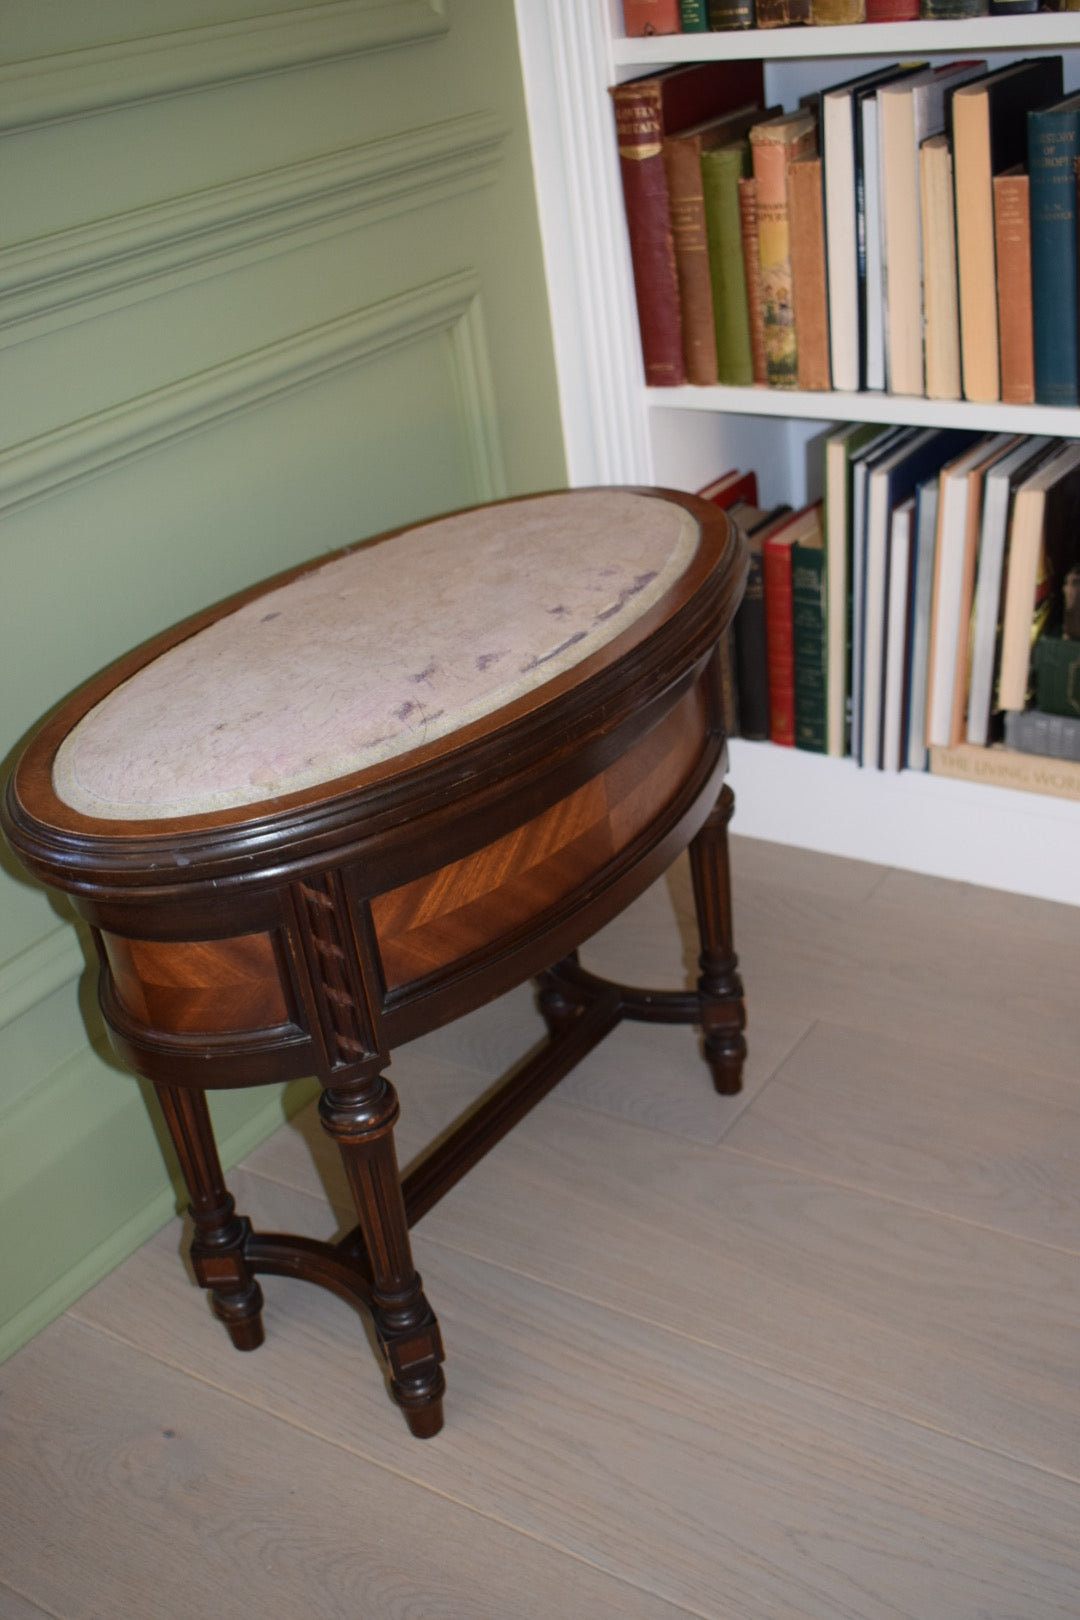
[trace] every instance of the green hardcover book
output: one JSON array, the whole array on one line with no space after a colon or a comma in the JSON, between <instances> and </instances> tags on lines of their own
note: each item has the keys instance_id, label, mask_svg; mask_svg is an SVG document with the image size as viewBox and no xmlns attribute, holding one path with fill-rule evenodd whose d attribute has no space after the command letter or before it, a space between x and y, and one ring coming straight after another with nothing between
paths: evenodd
<instances>
[{"instance_id":1,"label":"green hardcover book","mask_svg":"<svg viewBox=\"0 0 1080 1620\"><path fill-rule=\"evenodd\" d=\"M753 28L755 24L755 15L754 0L707 0L707 11L710 31L721 31L731 29Z\"/></svg>"},{"instance_id":2,"label":"green hardcover book","mask_svg":"<svg viewBox=\"0 0 1080 1620\"><path fill-rule=\"evenodd\" d=\"M989 11L989 0L921 0L920 17L925 21L966 19L987 16Z\"/></svg>"},{"instance_id":3,"label":"green hardcover book","mask_svg":"<svg viewBox=\"0 0 1080 1620\"><path fill-rule=\"evenodd\" d=\"M1042 714L1080 716L1080 641L1068 639L1059 634L1044 632L1035 643L1032 656L1035 670L1035 706Z\"/></svg>"},{"instance_id":4,"label":"green hardcover book","mask_svg":"<svg viewBox=\"0 0 1080 1620\"><path fill-rule=\"evenodd\" d=\"M797 748L822 753L827 752L826 590L823 537L819 521L816 531L795 541L792 547L793 638L795 671L795 744Z\"/></svg>"},{"instance_id":5,"label":"green hardcover book","mask_svg":"<svg viewBox=\"0 0 1080 1620\"><path fill-rule=\"evenodd\" d=\"M743 141L702 153L701 163L716 342L718 380L722 385L751 386L754 380L749 311L741 233L738 188L739 178L750 173L749 142Z\"/></svg>"},{"instance_id":6,"label":"green hardcover book","mask_svg":"<svg viewBox=\"0 0 1080 1620\"><path fill-rule=\"evenodd\" d=\"M682 33L705 32L709 30L708 11L706 0L680 0L680 13Z\"/></svg>"}]
</instances>

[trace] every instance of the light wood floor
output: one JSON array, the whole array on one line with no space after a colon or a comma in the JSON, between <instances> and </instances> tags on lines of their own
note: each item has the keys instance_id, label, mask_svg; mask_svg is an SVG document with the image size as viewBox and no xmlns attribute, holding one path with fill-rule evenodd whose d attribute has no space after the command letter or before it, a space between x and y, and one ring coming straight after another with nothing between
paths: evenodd
<instances>
[{"instance_id":1,"label":"light wood floor","mask_svg":"<svg viewBox=\"0 0 1080 1620\"><path fill-rule=\"evenodd\" d=\"M416 1228L417 1258L448 1343L447 1427L435 1441L414 1442L388 1400L357 1316L313 1286L267 1279L267 1344L253 1356L235 1353L185 1273L176 1221L0 1370L0 1614L7 1620L205 1620L211 1616L351 1620L673 1620L685 1614L746 1620L1033 1620L1080 1616L1080 911L736 839L736 928L751 1012L748 1087L739 1099L716 1098L688 1030L625 1025ZM403 1161L541 1032L526 992L396 1056L392 1073L404 1100ZM348 1216L343 1181L311 1116L284 1127L233 1175L234 1191L258 1223L330 1235ZM646 982L679 972L691 949L687 874L681 866L594 944L592 965Z\"/></svg>"}]
</instances>

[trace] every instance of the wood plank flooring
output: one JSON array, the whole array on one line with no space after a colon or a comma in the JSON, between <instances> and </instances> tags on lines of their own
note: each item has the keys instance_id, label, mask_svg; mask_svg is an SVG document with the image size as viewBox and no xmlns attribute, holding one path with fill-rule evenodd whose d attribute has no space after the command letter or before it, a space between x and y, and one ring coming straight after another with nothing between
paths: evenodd
<instances>
[{"instance_id":1,"label":"wood plank flooring","mask_svg":"<svg viewBox=\"0 0 1080 1620\"><path fill-rule=\"evenodd\" d=\"M267 1343L251 1356L235 1353L184 1269L185 1223L173 1222L0 1370L0 1617L4 1620L201 1620L212 1615L373 1620L678 1620L1039 1620L1080 1616L1080 911L735 838L735 922L751 1013L745 1092L718 1099L689 1030L625 1024L415 1229L417 1259L447 1341L447 1428L432 1442L414 1442L387 1397L361 1321L344 1303L304 1283L265 1279ZM391 1072L404 1102L398 1150L404 1164L542 1033L526 989L396 1055ZM335 1154L310 1110L263 1145L229 1178L241 1205L259 1224L329 1235L352 1219ZM688 875L683 863L589 947L588 965L638 982L679 983L695 957Z\"/></svg>"}]
</instances>

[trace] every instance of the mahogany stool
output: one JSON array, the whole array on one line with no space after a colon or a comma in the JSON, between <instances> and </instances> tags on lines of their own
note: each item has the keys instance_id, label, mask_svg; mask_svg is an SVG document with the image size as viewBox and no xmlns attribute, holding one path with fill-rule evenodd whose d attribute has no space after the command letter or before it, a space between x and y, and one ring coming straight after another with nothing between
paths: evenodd
<instances>
[{"instance_id":1,"label":"mahogany stool","mask_svg":"<svg viewBox=\"0 0 1080 1620\"><path fill-rule=\"evenodd\" d=\"M155 1085L191 1197L193 1269L238 1349L262 1342L260 1273L318 1282L371 1312L395 1397L417 1437L442 1426L443 1343L412 1258L408 1228L624 1017L699 1025L716 1089L738 1091L745 1048L743 995L732 940L726 828L730 816L719 644L746 582L746 547L715 505L673 491L602 488L498 502L393 533L285 573L189 619L120 660L65 702L30 741L7 786L2 825L29 872L68 894L98 943L101 1005L118 1055ZM226 1189L204 1093L316 1074L321 1080L320 1120L340 1149L356 1207L358 1226L337 1243L253 1230ZM401 1181L393 1142L399 1102L385 1073L392 1049L535 977L549 1040ZM575 948L647 888L688 845L701 945L700 976L693 991L634 990L596 978L580 965Z\"/></svg>"}]
</instances>

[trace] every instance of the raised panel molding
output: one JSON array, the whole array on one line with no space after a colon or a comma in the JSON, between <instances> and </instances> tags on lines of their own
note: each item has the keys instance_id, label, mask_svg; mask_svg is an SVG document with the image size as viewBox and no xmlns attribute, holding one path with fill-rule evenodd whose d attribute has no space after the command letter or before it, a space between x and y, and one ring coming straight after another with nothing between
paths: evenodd
<instances>
[{"instance_id":1,"label":"raised panel molding","mask_svg":"<svg viewBox=\"0 0 1080 1620\"><path fill-rule=\"evenodd\" d=\"M480 300L481 281L477 272L468 269L312 328L0 452L0 513L9 511L236 416L388 350L445 332L451 339L457 388L478 500L498 498L507 491Z\"/></svg>"},{"instance_id":2,"label":"raised panel molding","mask_svg":"<svg viewBox=\"0 0 1080 1620\"><path fill-rule=\"evenodd\" d=\"M146 1105L135 1080L103 1069L101 1056L89 1046L4 1113L0 1175L0 1223L5 1231L30 1234L30 1253L22 1252L16 1278L6 1274L0 1300L0 1363L174 1216L186 1200L177 1183L174 1187L155 1141ZM218 1148L226 1171L318 1093L317 1081L308 1080L225 1096L232 1105L218 1124ZM101 1197L102 1140L117 1151L113 1163L119 1180ZM43 1287L33 1286L39 1267Z\"/></svg>"},{"instance_id":3,"label":"raised panel molding","mask_svg":"<svg viewBox=\"0 0 1080 1620\"><path fill-rule=\"evenodd\" d=\"M0 967L0 1028L4 1027L63 986L78 979L87 966L74 927L61 923Z\"/></svg>"},{"instance_id":4,"label":"raised panel molding","mask_svg":"<svg viewBox=\"0 0 1080 1620\"><path fill-rule=\"evenodd\" d=\"M199 89L204 87L311 65L334 58L418 42L447 32L443 0L334 0L328 3L231 22L154 35L6 65L0 68L0 129L15 130Z\"/></svg>"},{"instance_id":5,"label":"raised panel molding","mask_svg":"<svg viewBox=\"0 0 1080 1620\"><path fill-rule=\"evenodd\" d=\"M0 249L0 343L21 340L273 253L438 201L495 181L507 128L493 113L479 112L334 152Z\"/></svg>"}]
</instances>

